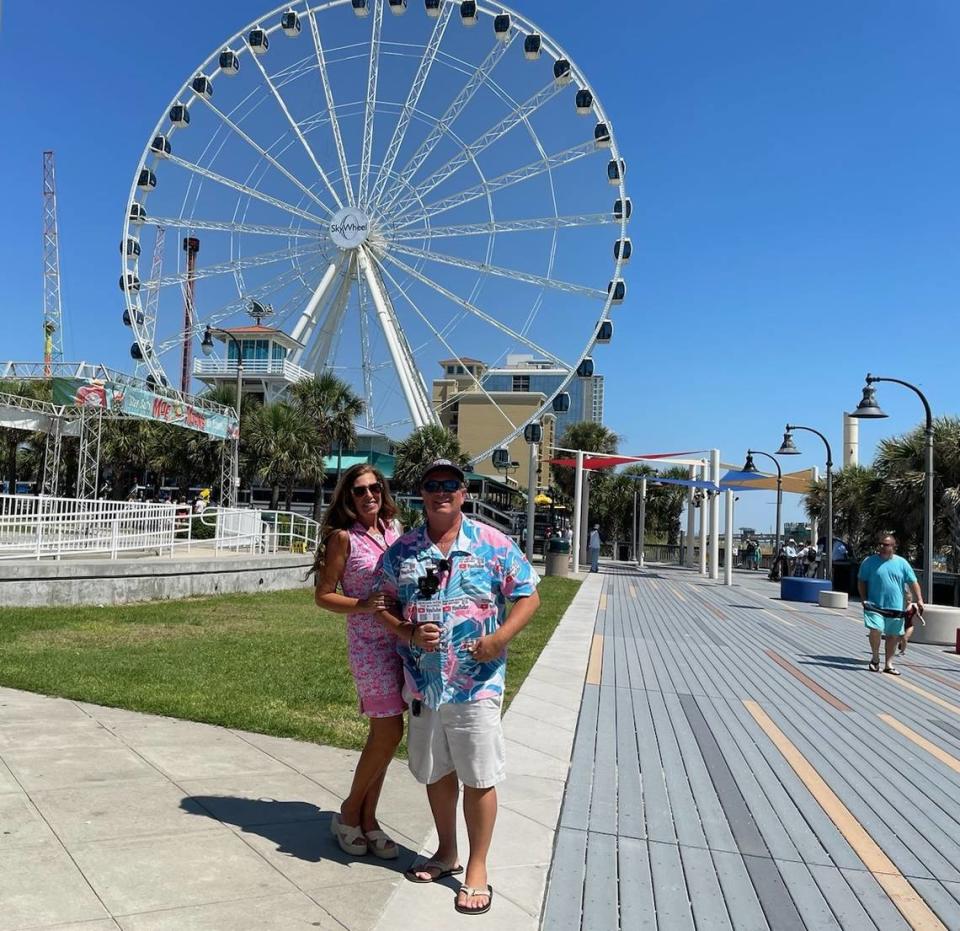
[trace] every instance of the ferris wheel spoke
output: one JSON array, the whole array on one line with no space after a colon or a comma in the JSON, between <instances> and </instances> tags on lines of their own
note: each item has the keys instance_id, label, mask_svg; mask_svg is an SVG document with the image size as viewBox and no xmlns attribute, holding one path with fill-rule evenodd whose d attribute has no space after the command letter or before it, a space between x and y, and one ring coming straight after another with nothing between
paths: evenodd
<instances>
[{"instance_id":1,"label":"ferris wheel spoke","mask_svg":"<svg viewBox=\"0 0 960 931\"><path fill-rule=\"evenodd\" d=\"M333 136L342 175L342 182L350 207L355 205L354 195L333 94L328 72L325 55L314 11L308 6L307 15L315 48L315 52L322 83ZM339 206L344 206L337 198Z\"/></svg>"},{"instance_id":2,"label":"ferris wheel spoke","mask_svg":"<svg viewBox=\"0 0 960 931\"><path fill-rule=\"evenodd\" d=\"M249 57L253 60L263 79L301 144L310 160L339 208L343 205L337 192L331 183L325 171L319 163L313 150L303 133L301 128L290 112L282 96L260 60L260 56L252 53Z\"/></svg>"},{"instance_id":3,"label":"ferris wheel spoke","mask_svg":"<svg viewBox=\"0 0 960 931\"><path fill-rule=\"evenodd\" d=\"M149 224L161 227L189 230L204 230L252 234L315 240L320 239L324 235L321 231L307 230L297 228L244 223L240 222L205 220L187 217L175 218L155 217L149 216Z\"/></svg>"},{"instance_id":4,"label":"ferris wheel spoke","mask_svg":"<svg viewBox=\"0 0 960 931\"><path fill-rule=\"evenodd\" d=\"M439 227L432 227L428 230L399 232L390 236L390 243L424 239L447 238L549 229L558 229L610 225L618 223L611 213L555 216L517 220L494 221L485 223L464 224Z\"/></svg>"},{"instance_id":5,"label":"ferris wheel spoke","mask_svg":"<svg viewBox=\"0 0 960 931\"><path fill-rule=\"evenodd\" d=\"M276 169L306 196L325 211L332 215L334 211L266 150L255 141L237 124L212 103L207 97L200 95L205 105L219 117L230 129Z\"/></svg>"},{"instance_id":6,"label":"ferris wheel spoke","mask_svg":"<svg viewBox=\"0 0 960 931\"><path fill-rule=\"evenodd\" d=\"M595 151L595 144L591 141L577 145L501 175L458 193L426 205L424 209L415 213L406 213L399 219L403 220L392 229L404 229L415 223L424 221L456 207L497 191L510 187L588 155Z\"/></svg>"},{"instance_id":7,"label":"ferris wheel spoke","mask_svg":"<svg viewBox=\"0 0 960 931\"><path fill-rule=\"evenodd\" d=\"M373 379L373 366L369 328L369 306L367 290L363 280L358 278L358 287L360 319L362 370L365 400L365 420L368 428L373 427L374 394Z\"/></svg>"},{"instance_id":8,"label":"ferris wheel spoke","mask_svg":"<svg viewBox=\"0 0 960 931\"><path fill-rule=\"evenodd\" d=\"M322 324L314 329L315 336L313 345L309 347L305 355L307 361L305 367L310 371L319 372L330 367L330 363L341 331L343 318L348 308L351 286L355 273L355 259L351 256L347 263L336 290L328 302Z\"/></svg>"},{"instance_id":9,"label":"ferris wheel spoke","mask_svg":"<svg viewBox=\"0 0 960 931\"><path fill-rule=\"evenodd\" d=\"M213 326L237 314L245 312L253 300L261 301L265 300L281 289L300 278L305 272L310 273L317 265L301 268L288 268L256 288L252 289L201 318L197 316L189 332L196 337L209 325ZM163 354L173 348L182 346L186 331L181 327L175 334L165 339L154 348L157 355Z\"/></svg>"},{"instance_id":10,"label":"ferris wheel spoke","mask_svg":"<svg viewBox=\"0 0 960 931\"><path fill-rule=\"evenodd\" d=\"M374 119L376 111L381 36L384 7L386 0L374 0L375 10L370 46L368 77L358 192L358 203L365 204L369 181L374 132Z\"/></svg>"},{"instance_id":11,"label":"ferris wheel spoke","mask_svg":"<svg viewBox=\"0 0 960 931\"><path fill-rule=\"evenodd\" d=\"M454 8L454 3L447 3L443 8L435 24L428 44L422 57L399 119L396 125L374 185L370 200L374 204L379 203L389 176L392 171L414 112L417 106L428 76L435 59Z\"/></svg>"},{"instance_id":12,"label":"ferris wheel spoke","mask_svg":"<svg viewBox=\"0 0 960 931\"><path fill-rule=\"evenodd\" d=\"M197 280L240 271L244 269L262 266L289 259L316 253L316 246L301 244L296 246L256 255L239 258L189 271L185 271L163 277L157 281L146 281L140 286L147 289L168 287L172 285L179 285L191 279Z\"/></svg>"},{"instance_id":13,"label":"ferris wheel spoke","mask_svg":"<svg viewBox=\"0 0 960 931\"><path fill-rule=\"evenodd\" d=\"M235 180L224 176L212 170L186 160L178 156L170 155L167 160L189 171L230 188L242 194L252 197L277 208L285 212L309 221L320 226L326 225L326 220L311 213Z\"/></svg>"},{"instance_id":14,"label":"ferris wheel spoke","mask_svg":"<svg viewBox=\"0 0 960 931\"><path fill-rule=\"evenodd\" d=\"M517 32L512 30L510 38L507 42L498 42L471 76L458 95L437 122L411 158L401 171L393 196L382 207L381 213L388 213L416 172L429 157L435 147L495 68L515 39Z\"/></svg>"},{"instance_id":15,"label":"ferris wheel spoke","mask_svg":"<svg viewBox=\"0 0 960 931\"><path fill-rule=\"evenodd\" d=\"M566 88L551 79L550 83L517 107L497 124L466 146L445 164L442 169L431 176L422 184L415 187L395 204L394 211L399 215L420 200L453 175L461 168L475 159L478 155L505 135Z\"/></svg>"},{"instance_id":16,"label":"ferris wheel spoke","mask_svg":"<svg viewBox=\"0 0 960 931\"><path fill-rule=\"evenodd\" d=\"M392 255L386 254L384 259L443 296L450 301L504 334L563 368L568 368L567 364L553 353L484 311L472 303L460 297L439 284L433 281L411 266Z\"/></svg>"},{"instance_id":17,"label":"ferris wheel spoke","mask_svg":"<svg viewBox=\"0 0 960 931\"><path fill-rule=\"evenodd\" d=\"M602 301L606 299L606 292L595 288L590 288L561 280L503 267L413 247L399 245L394 243L389 247L394 251L446 265L473 270L541 287L554 289Z\"/></svg>"},{"instance_id":18,"label":"ferris wheel spoke","mask_svg":"<svg viewBox=\"0 0 960 931\"><path fill-rule=\"evenodd\" d=\"M379 274L378 268L363 248L357 254L360 271L368 287L381 329L383 333L412 420L416 428L437 423L437 418L429 399L427 390L388 293Z\"/></svg>"},{"instance_id":19,"label":"ferris wheel spoke","mask_svg":"<svg viewBox=\"0 0 960 931\"><path fill-rule=\"evenodd\" d=\"M417 315L426 325L444 348L470 376L476 388L480 390L489 402L503 417L513 430L517 426L471 371L464 361L454 350L444 336L421 310L416 303L382 263L374 257L383 272L390 280Z\"/></svg>"}]
</instances>

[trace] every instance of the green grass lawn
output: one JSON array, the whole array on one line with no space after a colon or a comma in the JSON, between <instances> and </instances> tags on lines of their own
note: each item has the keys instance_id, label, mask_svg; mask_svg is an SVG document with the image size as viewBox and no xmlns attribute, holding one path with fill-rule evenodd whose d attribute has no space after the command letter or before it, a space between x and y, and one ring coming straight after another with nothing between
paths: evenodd
<instances>
[{"instance_id":1,"label":"green grass lawn","mask_svg":"<svg viewBox=\"0 0 960 931\"><path fill-rule=\"evenodd\" d=\"M344 617L316 609L310 589L109 607L0 609L0 685L102 704L351 748L361 748L366 732L365 719L358 715L356 697L347 662ZM578 588L580 582L550 577L541 582L542 609L511 645L507 681L507 702L522 683Z\"/></svg>"}]
</instances>

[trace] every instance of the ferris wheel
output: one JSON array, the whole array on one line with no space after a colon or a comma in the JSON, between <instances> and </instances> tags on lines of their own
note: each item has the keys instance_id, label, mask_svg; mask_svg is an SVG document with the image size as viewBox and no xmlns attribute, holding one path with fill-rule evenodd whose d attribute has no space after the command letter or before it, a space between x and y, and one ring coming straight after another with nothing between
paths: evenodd
<instances>
[{"instance_id":1,"label":"ferris wheel","mask_svg":"<svg viewBox=\"0 0 960 931\"><path fill-rule=\"evenodd\" d=\"M543 30L504 6L475 2L384 0L332 0L280 6L221 43L187 78L156 124L134 173L121 244L124 322L132 332L131 354L153 383L188 388L194 374L193 349L207 328L239 328L269 307L271 324L289 336L283 358L258 361L283 366L292 379L331 369L365 399L367 427L394 434L439 421L445 411L427 386L432 379L467 374L462 388L491 405L496 423L477 462L547 412L568 410L571 380L593 376L593 347L612 339L611 309L626 297L622 270L632 251L626 228L632 207L624 186L625 165L609 120L582 70ZM491 388L489 374L519 356L560 376L524 407Z\"/></svg>"}]
</instances>

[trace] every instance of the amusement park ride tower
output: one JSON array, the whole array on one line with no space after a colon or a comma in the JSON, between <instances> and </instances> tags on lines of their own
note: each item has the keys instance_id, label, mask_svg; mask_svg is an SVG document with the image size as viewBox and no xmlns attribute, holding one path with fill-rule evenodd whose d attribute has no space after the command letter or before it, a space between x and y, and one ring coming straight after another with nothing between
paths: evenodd
<instances>
[{"instance_id":1,"label":"amusement park ride tower","mask_svg":"<svg viewBox=\"0 0 960 931\"><path fill-rule=\"evenodd\" d=\"M59 256L54 151L44 151L43 156L43 320L45 377L51 377L53 364L63 360Z\"/></svg>"}]
</instances>

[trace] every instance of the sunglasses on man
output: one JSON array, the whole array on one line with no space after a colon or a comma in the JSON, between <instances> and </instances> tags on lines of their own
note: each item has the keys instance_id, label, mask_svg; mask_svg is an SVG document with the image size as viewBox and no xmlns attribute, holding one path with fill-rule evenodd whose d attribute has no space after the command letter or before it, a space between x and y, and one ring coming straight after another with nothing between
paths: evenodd
<instances>
[{"instance_id":1,"label":"sunglasses on man","mask_svg":"<svg viewBox=\"0 0 960 931\"><path fill-rule=\"evenodd\" d=\"M376 482L364 485L357 485L352 487L352 494L357 498L362 498L368 492L375 496L380 496L382 492L382 486L380 482Z\"/></svg>"},{"instance_id":2,"label":"sunglasses on man","mask_svg":"<svg viewBox=\"0 0 960 931\"><path fill-rule=\"evenodd\" d=\"M445 479L443 480L428 480L424 482L422 486L423 490L429 493L436 493L442 491L449 493L457 491L461 486L460 480L456 479Z\"/></svg>"}]
</instances>

